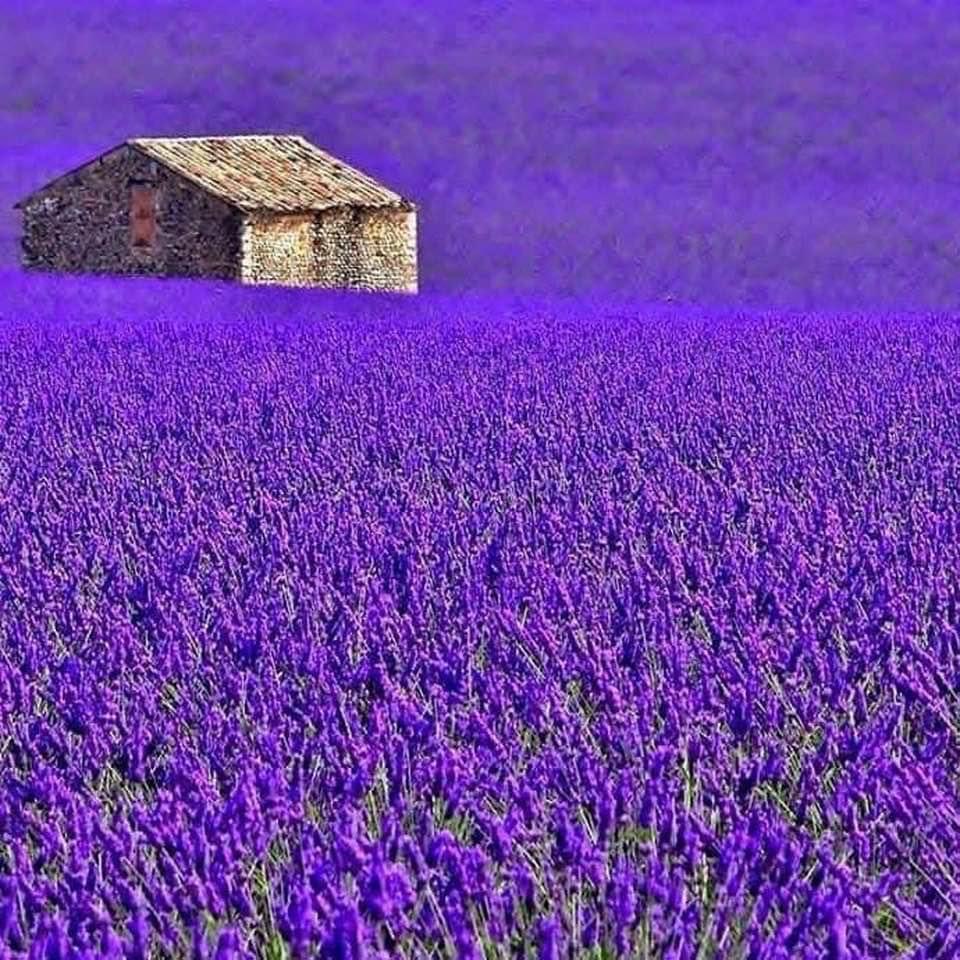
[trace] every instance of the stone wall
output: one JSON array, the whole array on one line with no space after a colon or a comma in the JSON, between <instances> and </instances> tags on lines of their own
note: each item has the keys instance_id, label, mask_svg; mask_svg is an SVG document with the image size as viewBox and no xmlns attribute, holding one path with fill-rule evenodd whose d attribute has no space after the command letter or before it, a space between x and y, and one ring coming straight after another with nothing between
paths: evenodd
<instances>
[{"instance_id":1,"label":"stone wall","mask_svg":"<svg viewBox=\"0 0 960 960\"><path fill-rule=\"evenodd\" d=\"M241 280L252 283L278 283L297 286L315 285L316 281L314 246L315 217L312 213L291 214L252 213L245 217L242 229Z\"/></svg>"},{"instance_id":2,"label":"stone wall","mask_svg":"<svg viewBox=\"0 0 960 960\"><path fill-rule=\"evenodd\" d=\"M246 216L242 230L242 253L241 280L252 283L275 283L353 289L417 292L417 244L415 211L384 208L337 207L314 214L253 213Z\"/></svg>"},{"instance_id":3,"label":"stone wall","mask_svg":"<svg viewBox=\"0 0 960 960\"><path fill-rule=\"evenodd\" d=\"M361 266L357 286L364 289L391 290L416 293L418 289L417 241L416 226L416 211L381 208L358 211L358 262Z\"/></svg>"},{"instance_id":4,"label":"stone wall","mask_svg":"<svg viewBox=\"0 0 960 960\"><path fill-rule=\"evenodd\" d=\"M239 274L240 248L240 216L232 207L159 164L129 145L123 145L31 196L23 204L22 262L26 267L71 272L95 272L168 276L207 276L234 278ZM134 247L131 241L131 181L145 181L156 185L156 227L154 243L149 248Z\"/></svg>"},{"instance_id":5,"label":"stone wall","mask_svg":"<svg viewBox=\"0 0 960 960\"><path fill-rule=\"evenodd\" d=\"M322 286L374 290L416 292L418 287L416 212L412 210L388 208L360 208L340 207L318 213L316 225L315 244L317 283Z\"/></svg>"}]
</instances>

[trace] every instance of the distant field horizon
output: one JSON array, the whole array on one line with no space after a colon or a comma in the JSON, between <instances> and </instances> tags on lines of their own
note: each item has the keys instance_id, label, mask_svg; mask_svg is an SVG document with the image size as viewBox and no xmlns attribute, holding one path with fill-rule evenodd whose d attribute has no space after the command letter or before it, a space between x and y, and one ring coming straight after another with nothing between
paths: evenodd
<instances>
[{"instance_id":1,"label":"distant field horizon","mask_svg":"<svg viewBox=\"0 0 960 960\"><path fill-rule=\"evenodd\" d=\"M333 7L292 0L267 7L251 2L125 4L107 0L88 7L45 2L5 10L0 80L0 266L17 263L17 217L10 205L40 184L129 136L298 131L419 203L422 290L450 293L509 290L567 295L616 294L647 300L789 308L948 308L960 305L960 113L960 9L947 4L892 0L877 9L824 0L802 5L678 1L639 5L558 3L497 5L481 2L455 13L441 4L411 6L392 0Z\"/></svg>"}]
</instances>

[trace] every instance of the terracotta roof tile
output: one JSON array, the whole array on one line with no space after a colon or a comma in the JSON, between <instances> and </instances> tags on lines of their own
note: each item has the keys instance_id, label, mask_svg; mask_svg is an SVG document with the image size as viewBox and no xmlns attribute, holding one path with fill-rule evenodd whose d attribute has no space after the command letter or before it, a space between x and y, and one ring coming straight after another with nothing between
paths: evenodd
<instances>
[{"instance_id":1,"label":"terracotta roof tile","mask_svg":"<svg viewBox=\"0 0 960 960\"><path fill-rule=\"evenodd\" d=\"M411 203L362 172L333 157L298 135L243 136L171 138L133 138L126 142L240 209L280 211L315 210L344 205L414 207Z\"/></svg>"}]
</instances>

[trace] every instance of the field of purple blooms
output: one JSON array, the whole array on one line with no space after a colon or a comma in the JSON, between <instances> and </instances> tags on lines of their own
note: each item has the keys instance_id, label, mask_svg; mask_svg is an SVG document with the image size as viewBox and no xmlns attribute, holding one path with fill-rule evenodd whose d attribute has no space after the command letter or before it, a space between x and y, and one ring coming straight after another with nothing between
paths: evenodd
<instances>
[{"instance_id":1,"label":"field of purple blooms","mask_svg":"<svg viewBox=\"0 0 960 960\"><path fill-rule=\"evenodd\" d=\"M155 281L127 281L125 320L97 320L117 281L29 280L19 290L24 302L0 333L0 955L31 958L262 957L588 957L955 957L960 951L960 645L957 570L960 565L960 324L944 317L730 315L555 304L357 298Z\"/></svg>"}]
</instances>

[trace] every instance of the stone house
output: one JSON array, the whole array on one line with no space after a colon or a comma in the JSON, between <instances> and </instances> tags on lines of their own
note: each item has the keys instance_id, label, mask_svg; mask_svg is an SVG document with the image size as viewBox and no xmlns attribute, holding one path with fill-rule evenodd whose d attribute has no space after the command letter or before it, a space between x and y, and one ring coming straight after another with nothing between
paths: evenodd
<instances>
[{"instance_id":1,"label":"stone house","mask_svg":"<svg viewBox=\"0 0 960 960\"><path fill-rule=\"evenodd\" d=\"M367 175L328 154L299 135L240 136L131 139L47 183L15 205L22 213L22 263L27 267L59 271L228 278L243 282L416 292L418 283L416 206Z\"/></svg>"}]
</instances>

